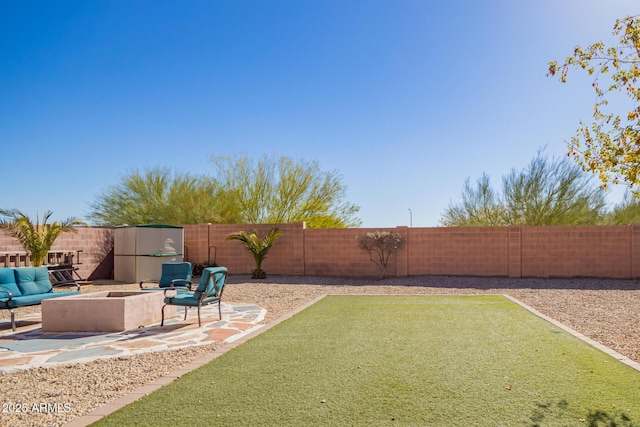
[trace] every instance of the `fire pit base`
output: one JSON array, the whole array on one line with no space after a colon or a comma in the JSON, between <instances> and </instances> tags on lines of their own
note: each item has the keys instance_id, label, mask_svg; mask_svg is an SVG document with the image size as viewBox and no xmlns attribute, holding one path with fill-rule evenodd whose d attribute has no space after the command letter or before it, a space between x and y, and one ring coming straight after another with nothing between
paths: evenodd
<instances>
[{"instance_id":1,"label":"fire pit base","mask_svg":"<svg viewBox=\"0 0 640 427\"><path fill-rule=\"evenodd\" d=\"M135 329L141 326L146 326L160 321L164 295L163 291L106 291L90 294L84 294L45 300L42 303L42 332L118 332ZM168 318L176 315L175 307L169 306L165 308L165 314Z\"/></svg>"}]
</instances>

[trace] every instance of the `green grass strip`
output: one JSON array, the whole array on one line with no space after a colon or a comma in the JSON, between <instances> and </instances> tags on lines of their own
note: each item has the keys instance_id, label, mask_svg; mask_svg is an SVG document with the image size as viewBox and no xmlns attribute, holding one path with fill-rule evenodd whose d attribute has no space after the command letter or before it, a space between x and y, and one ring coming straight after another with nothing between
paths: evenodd
<instances>
[{"instance_id":1,"label":"green grass strip","mask_svg":"<svg viewBox=\"0 0 640 427\"><path fill-rule=\"evenodd\" d=\"M623 426L640 426L640 373L536 316L502 296L389 296L334 296L325 298L298 314L195 371L101 420L95 425L285 426ZM172 363L159 354L158 363Z\"/></svg>"}]
</instances>

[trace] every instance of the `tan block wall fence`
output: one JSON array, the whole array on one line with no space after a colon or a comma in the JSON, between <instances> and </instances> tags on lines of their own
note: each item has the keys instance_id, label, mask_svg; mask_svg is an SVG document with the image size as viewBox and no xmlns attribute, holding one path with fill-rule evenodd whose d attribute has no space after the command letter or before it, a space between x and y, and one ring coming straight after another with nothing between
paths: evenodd
<instances>
[{"instance_id":1,"label":"tan block wall fence","mask_svg":"<svg viewBox=\"0 0 640 427\"><path fill-rule=\"evenodd\" d=\"M370 277L376 275L375 265L370 261L368 255L357 248L356 236L372 231L396 231L405 237L406 245L389 260L387 276L444 275L525 277L595 277L629 279L640 278L640 224L627 226L507 227L433 228L306 229L303 223L277 225L283 232L263 263L263 269L273 275L292 275L354 277ZM227 267L231 274L248 274L256 267L252 257L239 241L227 241L226 236L232 232L257 230L261 236L273 225L219 225L200 224L184 226L185 257L189 262L206 264L209 260L208 249L212 245L210 261ZM89 228L60 235L52 250L82 250L79 267L80 276L90 279L113 277L113 231L108 228ZM0 233L0 251L22 250L14 239Z\"/></svg>"},{"instance_id":2,"label":"tan block wall fence","mask_svg":"<svg viewBox=\"0 0 640 427\"><path fill-rule=\"evenodd\" d=\"M76 251L81 250L79 262L74 256L74 266L78 268L79 275L84 279L109 279L113 277L113 230L110 228L93 227L91 228L78 228L77 233L63 233L56 240L51 249L61 251ZM25 251L18 243L16 239L12 238L0 231L0 252L21 251ZM0 267L4 267L4 264L0 258Z\"/></svg>"},{"instance_id":3,"label":"tan block wall fence","mask_svg":"<svg viewBox=\"0 0 640 427\"><path fill-rule=\"evenodd\" d=\"M368 255L357 248L356 236L378 230L399 232L405 239L406 245L389 260L387 276L444 275L523 277L569 277L640 278L640 224L624 226L508 227L431 228L347 229L305 229L303 223L277 225L284 233L271 250L263 264L263 270L275 275L295 275L356 277L375 276L376 270ZM271 225L196 225L185 227L185 241L189 261L203 263L207 261L207 246L217 246L217 264L227 266L232 273L249 274L254 267L252 258L239 241L226 241L225 236L234 231L257 229L262 236Z\"/></svg>"}]
</instances>

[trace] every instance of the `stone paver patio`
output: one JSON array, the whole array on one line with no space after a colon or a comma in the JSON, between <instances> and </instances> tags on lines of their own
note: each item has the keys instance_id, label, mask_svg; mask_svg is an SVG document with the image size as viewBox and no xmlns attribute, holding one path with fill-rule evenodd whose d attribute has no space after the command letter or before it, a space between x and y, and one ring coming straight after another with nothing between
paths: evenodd
<instances>
[{"instance_id":1,"label":"stone paver patio","mask_svg":"<svg viewBox=\"0 0 640 427\"><path fill-rule=\"evenodd\" d=\"M159 351L216 342L232 342L262 327L259 323L265 318L266 310L256 305L234 305L222 302L222 321L218 317L217 305L202 307L202 328L198 327L197 312L194 308L189 310L187 320L183 320L183 309L179 308L177 317L167 319L162 327L157 323L124 332L43 332L39 313L18 319L16 333L10 329L0 329L0 373L40 367L49 367L72 363L82 363L102 358L126 356L146 352Z\"/></svg>"}]
</instances>

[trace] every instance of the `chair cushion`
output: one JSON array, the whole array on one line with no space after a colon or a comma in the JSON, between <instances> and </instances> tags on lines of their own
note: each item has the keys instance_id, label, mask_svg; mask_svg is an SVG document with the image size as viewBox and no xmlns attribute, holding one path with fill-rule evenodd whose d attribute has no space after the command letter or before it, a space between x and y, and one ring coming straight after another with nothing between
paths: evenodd
<instances>
[{"instance_id":1,"label":"chair cushion","mask_svg":"<svg viewBox=\"0 0 640 427\"><path fill-rule=\"evenodd\" d=\"M188 293L180 293L182 294L177 294L173 296L168 296L164 298L164 303L167 304L185 306L197 306L199 302L199 298L197 298L194 294Z\"/></svg>"},{"instance_id":2,"label":"chair cushion","mask_svg":"<svg viewBox=\"0 0 640 427\"><path fill-rule=\"evenodd\" d=\"M47 267L21 267L15 269L16 283L22 294L23 295L31 295L48 293L52 291L52 286L49 280L49 275Z\"/></svg>"},{"instance_id":3,"label":"chair cushion","mask_svg":"<svg viewBox=\"0 0 640 427\"><path fill-rule=\"evenodd\" d=\"M188 284L172 284L172 280L179 279L189 281L191 278L191 274L192 268L191 263L187 262L177 262L173 263L162 263L162 269L161 278L158 283L160 288L175 286L188 286Z\"/></svg>"},{"instance_id":4,"label":"chair cushion","mask_svg":"<svg viewBox=\"0 0 640 427\"><path fill-rule=\"evenodd\" d=\"M200 282L195 291L195 294L198 298L203 292L208 296L216 296L220 295L226 279L227 268L223 267L208 267L203 270Z\"/></svg>"},{"instance_id":5,"label":"chair cushion","mask_svg":"<svg viewBox=\"0 0 640 427\"><path fill-rule=\"evenodd\" d=\"M178 294L174 296L166 297L165 296L164 303L167 304L182 306L198 306L199 303L202 306L206 305L220 301L220 297L210 297L200 300L196 295L192 294Z\"/></svg>"},{"instance_id":6,"label":"chair cushion","mask_svg":"<svg viewBox=\"0 0 640 427\"><path fill-rule=\"evenodd\" d=\"M41 294L37 295L32 295L22 296L16 297L11 300L7 302L2 302L2 307L7 308L13 308L27 306L35 305L39 305L43 299L42 297L48 294Z\"/></svg>"},{"instance_id":7,"label":"chair cushion","mask_svg":"<svg viewBox=\"0 0 640 427\"><path fill-rule=\"evenodd\" d=\"M53 292L42 294L37 294L16 297L11 300L7 302L0 302L0 307L5 308L13 308L26 306L37 305L41 303L43 299L48 299L55 298L80 294L80 291L69 291L67 292Z\"/></svg>"},{"instance_id":8,"label":"chair cushion","mask_svg":"<svg viewBox=\"0 0 640 427\"><path fill-rule=\"evenodd\" d=\"M22 295L22 294L16 283L14 269L10 268L0 268L0 290L5 290L11 293L15 297ZM0 294L0 298L6 297L6 295Z\"/></svg>"}]
</instances>

